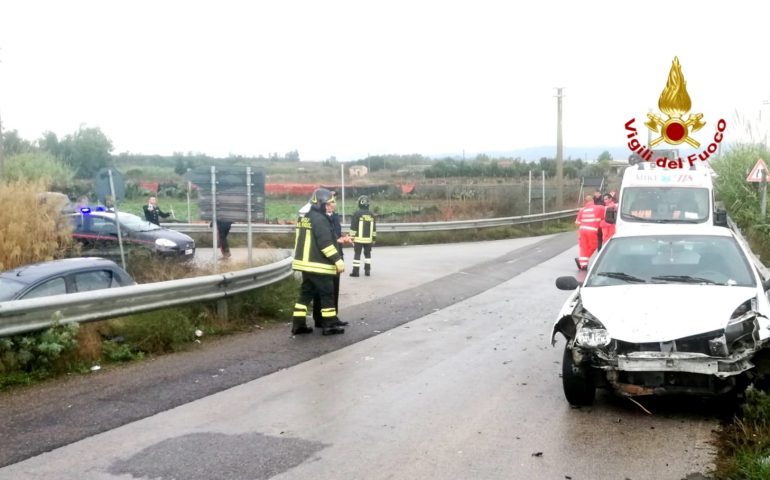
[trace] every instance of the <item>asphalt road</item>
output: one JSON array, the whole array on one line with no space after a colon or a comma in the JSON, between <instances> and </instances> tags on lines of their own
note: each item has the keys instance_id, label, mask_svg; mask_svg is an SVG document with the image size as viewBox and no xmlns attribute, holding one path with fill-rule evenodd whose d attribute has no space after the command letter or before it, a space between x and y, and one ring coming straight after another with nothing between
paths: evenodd
<instances>
[{"instance_id":1,"label":"asphalt road","mask_svg":"<svg viewBox=\"0 0 770 480\"><path fill-rule=\"evenodd\" d=\"M208 344L197 350L0 397L0 406L6 419L0 441L3 464L0 479L257 479L352 478L649 479L701 478L711 462L711 431L718 426L713 406L690 400L640 400L654 414L648 415L632 402L604 394L592 408L572 409L563 398L559 376L563 340L554 349L549 342L550 326L566 295L552 286L556 276L574 273L574 233L543 238L461 245L375 249L373 277L343 278L341 310L353 324L343 336L289 338L286 325Z\"/></svg>"}]
</instances>

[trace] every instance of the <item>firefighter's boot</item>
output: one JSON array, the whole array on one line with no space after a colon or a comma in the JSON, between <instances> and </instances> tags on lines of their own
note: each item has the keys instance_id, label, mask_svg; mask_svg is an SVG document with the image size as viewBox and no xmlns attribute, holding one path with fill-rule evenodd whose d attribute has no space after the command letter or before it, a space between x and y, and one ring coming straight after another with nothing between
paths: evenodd
<instances>
[{"instance_id":1,"label":"firefighter's boot","mask_svg":"<svg viewBox=\"0 0 770 480\"><path fill-rule=\"evenodd\" d=\"M359 277L359 267L353 267L352 271L350 274L351 277Z\"/></svg>"},{"instance_id":2,"label":"firefighter's boot","mask_svg":"<svg viewBox=\"0 0 770 480\"><path fill-rule=\"evenodd\" d=\"M326 336L330 335L343 334L345 333L345 329L339 326L329 326L322 329L322 335Z\"/></svg>"}]
</instances>

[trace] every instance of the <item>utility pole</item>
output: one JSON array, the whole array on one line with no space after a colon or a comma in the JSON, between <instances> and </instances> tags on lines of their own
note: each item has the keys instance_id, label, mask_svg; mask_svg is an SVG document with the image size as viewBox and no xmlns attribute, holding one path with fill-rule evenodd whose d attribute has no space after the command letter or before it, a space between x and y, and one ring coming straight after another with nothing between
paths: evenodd
<instances>
[{"instance_id":1,"label":"utility pole","mask_svg":"<svg viewBox=\"0 0 770 480\"><path fill-rule=\"evenodd\" d=\"M557 96L557 141L556 164L557 207L559 209L563 208L563 149L562 126L562 109L563 87L557 87Z\"/></svg>"}]
</instances>

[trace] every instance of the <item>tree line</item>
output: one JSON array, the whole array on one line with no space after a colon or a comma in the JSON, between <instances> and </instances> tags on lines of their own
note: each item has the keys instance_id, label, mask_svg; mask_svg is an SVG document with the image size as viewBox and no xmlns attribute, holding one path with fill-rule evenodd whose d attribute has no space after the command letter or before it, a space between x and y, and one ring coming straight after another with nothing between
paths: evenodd
<instances>
[{"instance_id":1,"label":"tree line","mask_svg":"<svg viewBox=\"0 0 770 480\"><path fill-rule=\"evenodd\" d=\"M137 165L172 167L177 174L182 175L195 167L214 165L240 166L244 165L263 166L273 162L300 162L300 156L297 149L281 155L277 153L255 156L228 155L222 159L195 152L176 152L170 156L135 154L127 152L113 155L113 142L97 127L81 126L77 131L60 138L53 132L44 132L40 138L32 141L21 138L16 130L2 132L2 143L8 166L4 175L5 179L23 176L23 171L51 170L50 176L58 183L74 178L90 179L101 169L108 166ZM515 178L528 176L530 171L536 174L543 170L548 177L556 176L556 159L542 158L536 162L528 162L519 158L491 157L481 154L469 160L447 157L435 159L418 154L404 155L376 155L357 160L350 164L365 165L372 172L383 170L422 172L426 178L471 177ZM563 162L564 177L572 179L606 174L611 156L605 151L597 163L588 163L580 159L568 159ZM336 159L332 158L325 162L337 164Z\"/></svg>"}]
</instances>

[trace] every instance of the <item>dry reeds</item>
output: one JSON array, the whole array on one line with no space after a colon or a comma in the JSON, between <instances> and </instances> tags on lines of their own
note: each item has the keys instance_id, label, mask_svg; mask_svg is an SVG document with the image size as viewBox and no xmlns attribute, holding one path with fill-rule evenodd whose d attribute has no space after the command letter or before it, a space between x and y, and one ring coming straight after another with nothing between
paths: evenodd
<instances>
[{"instance_id":1,"label":"dry reeds","mask_svg":"<svg viewBox=\"0 0 770 480\"><path fill-rule=\"evenodd\" d=\"M61 205L49 202L41 203L37 197L45 188L43 183L32 181L17 181L19 182L0 183L0 252L0 271L6 270L31 263L53 259L61 255L63 251L71 245L71 228L68 221L61 213Z\"/></svg>"}]
</instances>

